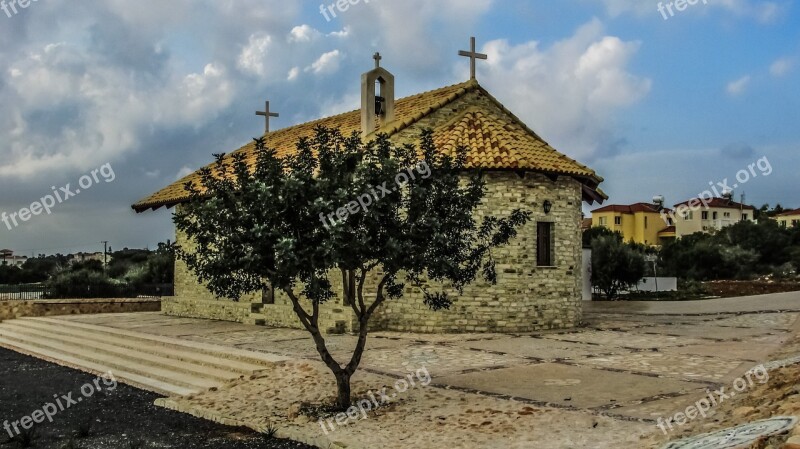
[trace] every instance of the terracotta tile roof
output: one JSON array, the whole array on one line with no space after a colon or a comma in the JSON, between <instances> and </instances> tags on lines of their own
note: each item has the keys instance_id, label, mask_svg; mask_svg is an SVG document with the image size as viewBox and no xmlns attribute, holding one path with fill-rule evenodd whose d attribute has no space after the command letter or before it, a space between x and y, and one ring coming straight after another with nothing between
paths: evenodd
<instances>
[{"instance_id":1,"label":"terracotta tile roof","mask_svg":"<svg viewBox=\"0 0 800 449\"><path fill-rule=\"evenodd\" d=\"M676 226L670 226L658 232L659 235L666 234L676 234Z\"/></svg>"},{"instance_id":2,"label":"terracotta tile roof","mask_svg":"<svg viewBox=\"0 0 800 449\"><path fill-rule=\"evenodd\" d=\"M663 209L659 210L659 206L654 204L644 203L637 203L630 205L611 205L591 211L594 213L600 213L611 212L629 214L633 214L639 212L659 213L664 210L669 213L669 209Z\"/></svg>"},{"instance_id":3,"label":"terracotta tile roof","mask_svg":"<svg viewBox=\"0 0 800 449\"><path fill-rule=\"evenodd\" d=\"M756 208L752 206L746 205L730 200L723 198L713 198L710 200L705 200L709 208L739 209L750 210L756 210ZM677 204L674 206L676 209L681 206L688 206L693 202L702 201L697 198L693 198L693 199Z\"/></svg>"},{"instance_id":4,"label":"terracotta tile roof","mask_svg":"<svg viewBox=\"0 0 800 449\"><path fill-rule=\"evenodd\" d=\"M591 218L586 218L582 220L581 226L582 230L586 231L587 230L592 228L593 223Z\"/></svg>"},{"instance_id":5,"label":"terracotta tile roof","mask_svg":"<svg viewBox=\"0 0 800 449\"><path fill-rule=\"evenodd\" d=\"M435 142L443 152L454 154L457 147L462 144L469 148L467 168L526 170L548 174L573 176L583 184L584 197L591 201L602 201L608 197L597 187L603 180L593 170L558 152L506 109L474 80L455 85L397 100L395 108L395 120L376 131L394 136L433 113L443 108L468 93L478 91L493 102L504 114L490 113L477 106L469 107L447 122L437 125L434 129ZM277 151L278 158L294 153L297 141L302 137L312 136L316 127L339 128L345 136L361 130L361 116L360 109L346 113L294 126L266 134L267 145ZM138 212L165 206L171 207L188 199L184 186L188 182L199 183L199 174L195 172L131 206ZM255 164L255 144L251 142L230 154L242 152L248 154L250 163Z\"/></svg>"},{"instance_id":6,"label":"terracotta tile roof","mask_svg":"<svg viewBox=\"0 0 800 449\"><path fill-rule=\"evenodd\" d=\"M778 217L787 216L793 216L800 215L800 209L794 209L796 210L792 210L786 211L777 215Z\"/></svg>"}]
</instances>

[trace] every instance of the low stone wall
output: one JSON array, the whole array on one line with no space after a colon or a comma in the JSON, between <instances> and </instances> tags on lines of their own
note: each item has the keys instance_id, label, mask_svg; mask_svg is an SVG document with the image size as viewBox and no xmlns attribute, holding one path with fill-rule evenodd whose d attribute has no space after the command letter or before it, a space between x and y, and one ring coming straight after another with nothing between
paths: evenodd
<instances>
[{"instance_id":1,"label":"low stone wall","mask_svg":"<svg viewBox=\"0 0 800 449\"><path fill-rule=\"evenodd\" d=\"M168 315L189 318L198 318L237 322L244 323L250 316L253 311L251 302L245 301L237 302L226 300L215 300L197 299L178 296L174 297L165 297L162 303L162 309L164 313Z\"/></svg>"},{"instance_id":2,"label":"low stone wall","mask_svg":"<svg viewBox=\"0 0 800 449\"><path fill-rule=\"evenodd\" d=\"M25 317L38 317L95 314L112 313L157 312L161 310L161 300L152 298L140 298L126 299L74 299L62 300L0 301L0 321Z\"/></svg>"}]
</instances>

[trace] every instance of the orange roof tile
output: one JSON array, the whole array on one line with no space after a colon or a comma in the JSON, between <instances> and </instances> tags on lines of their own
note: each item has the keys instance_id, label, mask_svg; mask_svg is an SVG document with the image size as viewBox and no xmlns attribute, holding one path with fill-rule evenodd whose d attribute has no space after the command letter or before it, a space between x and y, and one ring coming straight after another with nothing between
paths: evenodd
<instances>
[{"instance_id":1,"label":"orange roof tile","mask_svg":"<svg viewBox=\"0 0 800 449\"><path fill-rule=\"evenodd\" d=\"M444 152L452 155L460 144L469 147L467 169L525 170L548 174L573 176L582 182L586 199L602 201L608 197L597 187L603 180L593 170L558 152L506 109L474 80L467 82L397 100L395 108L395 120L376 131L393 136L470 92L479 91L497 105L504 114L494 114L476 106L470 107L458 114L451 120L434 128L434 139L438 147ZM299 138L312 136L316 127L339 128L345 136L361 130L361 110L357 110L271 132L265 135L269 147L275 149L279 158L294 153ZM136 203L132 207L139 212L164 206L171 207L187 200L189 196L184 187L187 182L199 183L199 173L195 172ZM253 164L256 158L255 145L251 142L230 154L245 152Z\"/></svg>"}]
</instances>

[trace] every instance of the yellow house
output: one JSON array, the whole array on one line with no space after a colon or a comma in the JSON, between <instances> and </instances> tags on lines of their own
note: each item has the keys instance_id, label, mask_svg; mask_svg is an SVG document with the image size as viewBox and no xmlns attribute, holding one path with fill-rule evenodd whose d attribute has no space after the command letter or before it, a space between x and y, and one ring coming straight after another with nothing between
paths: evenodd
<instances>
[{"instance_id":1,"label":"yellow house","mask_svg":"<svg viewBox=\"0 0 800 449\"><path fill-rule=\"evenodd\" d=\"M787 211L780 214L776 216L776 219L781 226L785 227L800 226L800 208L795 210Z\"/></svg>"},{"instance_id":2,"label":"yellow house","mask_svg":"<svg viewBox=\"0 0 800 449\"><path fill-rule=\"evenodd\" d=\"M658 205L645 203L638 203L630 205L611 205L592 211L592 227L605 227L611 230L620 232L626 241L632 241L636 243L653 246L661 245L667 240L675 238L675 229L672 222L670 211L666 209L661 209Z\"/></svg>"}]
</instances>

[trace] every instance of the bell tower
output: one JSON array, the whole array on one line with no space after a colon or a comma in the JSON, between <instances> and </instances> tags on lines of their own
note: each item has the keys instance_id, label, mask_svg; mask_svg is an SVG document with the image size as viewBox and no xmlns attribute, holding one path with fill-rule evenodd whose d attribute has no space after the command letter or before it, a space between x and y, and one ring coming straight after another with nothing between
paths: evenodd
<instances>
[{"instance_id":1,"label":"bell tower","mask_svg":"<svg viewBox=\"0 0 800 449\"><path fill-rule=\"evenodd\" d=\"M394 120L395 116L395 80L392 74L380 66L381 57L378 52L372 57L375 61L375 68L363 74L361 82L361 113L362 137L366 137L374 132L381 126Z\"/></svg>"}]
</instances>

